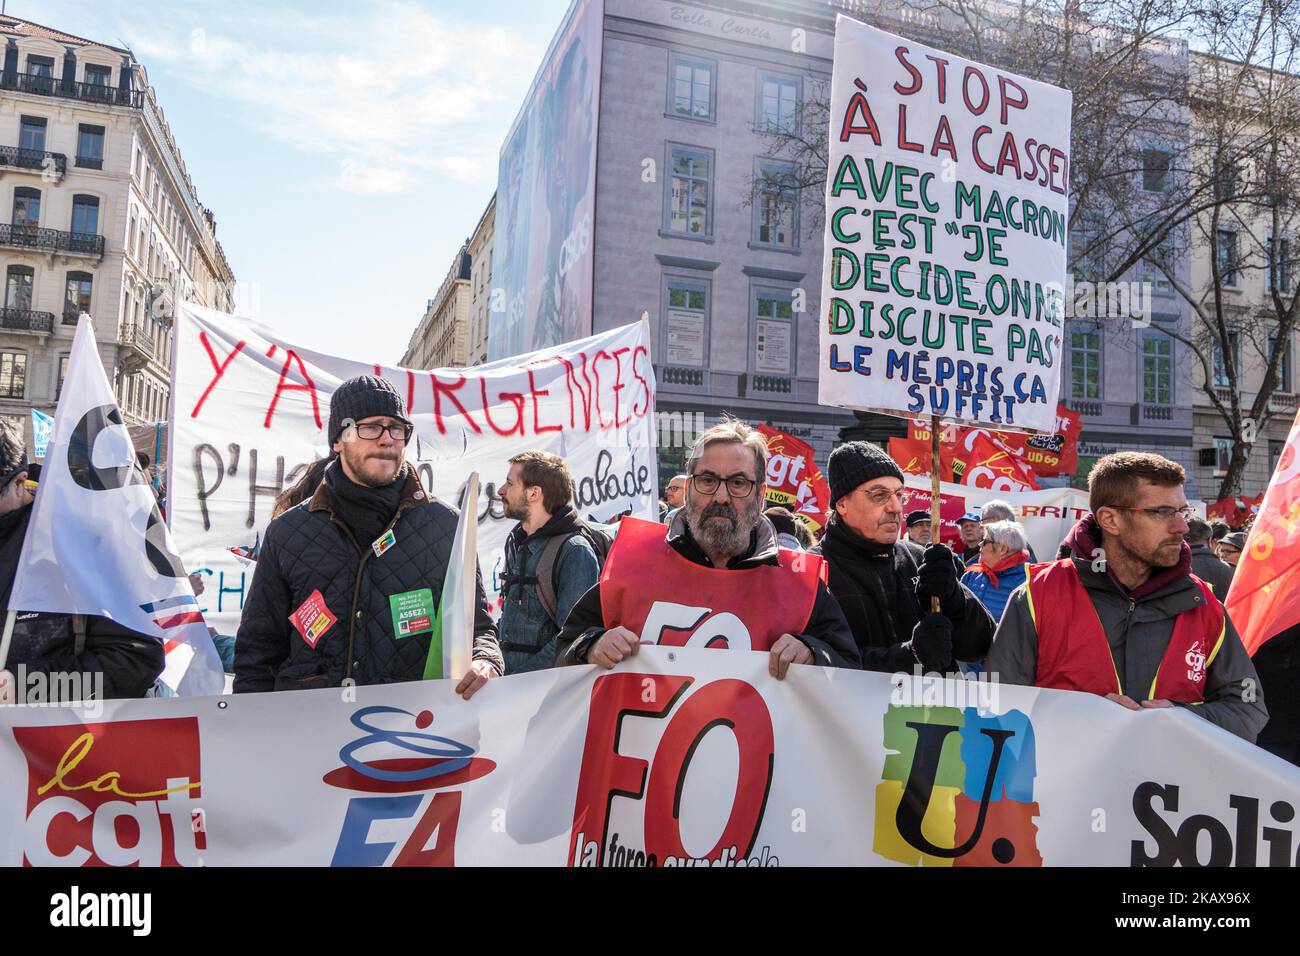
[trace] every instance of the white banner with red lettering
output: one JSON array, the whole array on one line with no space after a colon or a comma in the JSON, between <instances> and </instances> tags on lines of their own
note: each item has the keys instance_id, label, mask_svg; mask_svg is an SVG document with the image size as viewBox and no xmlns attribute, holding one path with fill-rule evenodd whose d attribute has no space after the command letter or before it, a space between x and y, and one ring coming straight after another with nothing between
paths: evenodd
<instances>
[{"instance_id":1,"label":"white banner with red lettering","mask_svg":"<svg viewBox=\"0 0 1300 956\"><path fill-rule=\"evenodd\" d=\"M31 706L0 706L0 865L664 865L955 865L1295 865L1300 770L1218 728L1185 708L1132 711L1087 694L794 665L782 683L768 676L768 654L646 646L612 672L576 666L494 680L467 702L455 696L450 681L227 697L108 702L96 713Z\"/></svg>"},{"instance_id":2,"label":"white banner with red lettering","mask_svg":"<svg viewBox=\"0 0 1300 956\"><path fill-rule=\"evenodd\" d=\"M326 456L330 394L342 381L360 374L382 375L403 394L416 429L405 454L428 490L450 504L460 500L460 491L471 470L480 472L478 555L484 583L495 617L506 533L514 526L496 495L512 455L533 448L565 457L573 477L578 513L602 521L627 510L657 519L658 484L653 431L655 385L646 324L635 324L541 351L466 369L410 370L339 358L286 341L265 325L184 303L177 306L168 499L169 523L185 568L204 574L206 587L200 601L209 624L233 636L253 576L253 564L278 491L291 486L315 458Z\"/></svg>"},{"instance_id":3,"label":"white banner with red lettering","mask_svg":"<svg viewBox=\"0 0 1300 956\"><path fill-rule=\"evenodd\" d=\"M1058 549L1076 522L1089 512L1088 494L1085 490L1070 488L1053 488L1022 492L1007 491L997 487L978 487L941 482L941 494L944 502L950 503L952 515L977 510L990 501L997 500L1006 502L1012 509L1039 561L1054 561ZM904 506L905 512L921 508L928 509L931 484L929 477L905 475L905 486L914 491ZM944 540L959 541L955 519L949 522L945 513Z\"/></svg>"}]
</instances>

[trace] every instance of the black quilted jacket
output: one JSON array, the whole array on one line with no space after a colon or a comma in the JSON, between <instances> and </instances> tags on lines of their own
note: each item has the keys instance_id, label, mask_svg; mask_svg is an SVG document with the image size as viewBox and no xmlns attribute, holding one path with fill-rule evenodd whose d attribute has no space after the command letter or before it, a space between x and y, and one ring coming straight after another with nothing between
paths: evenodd
<instances>
[{"instance_id":1,"label":"black quilted jacket","mask_svg":"<svg viewBox=\"0 0 1300 956\"><path fill-rule=\"evenodd\" d=\"M440 600L458 518L455 510L425 493L410 467L392 528L397 542L378 558L368 542L359 544L335 511L325 483L321 484L312 498L286 511L268 525L237 635L235 650L235 693L340 686L347 677L361 685L417 680L422 677L431 634L425 633L396 638L389 597L428 587L436 605ZM476 573L477 603L473 660L487 660L503 673L504 667L494 625L488 614L481 579ZM290 621L290 616L317 590L337 622L322 633L312 648Z\"/></svg>"}]
</instances>

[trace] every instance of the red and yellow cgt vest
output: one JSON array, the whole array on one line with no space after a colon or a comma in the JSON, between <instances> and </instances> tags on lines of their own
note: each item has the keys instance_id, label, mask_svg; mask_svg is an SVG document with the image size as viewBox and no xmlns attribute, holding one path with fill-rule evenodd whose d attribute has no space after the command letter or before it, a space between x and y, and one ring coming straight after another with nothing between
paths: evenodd
<instances>
[{"instance_id":1,"label":"red and yellow cgt vest","mask_svg":"<svg viewBox=\"0 0 1300 956\"><path fill-rule=\"evenodd\" d=\"M779 565L763 565L746 569L722 569L700 566L680 554L667 542L664 524L629 517L623 519L600 576L600 594L604 626L624 626L638 635L643 642L675 646L708 647L767 651L784 633L803 634L813 610L824 567L821 556L779 548Z\"/></svg>"},{"instance_id":2,"label":"red and yellow cgt vest","mask_svg":"<svg viewBox=\"0 0 1300 956\"><path fill-rule=\"evenodd\" d=\"M1027 580L1026 593L1030 612L1038 634L1038 654L1035 686L1073 690L1097 694L1124 693L1101 621L1071 559L1067 558L1032 568ZM1176 616L1169 644L1146 698L1186 703L1203 703L1207 670L1222 645L1226 631L1226 615L1209 585L1192 575L1202 595L1196 607Z\"/></svg>"}]
</instances>

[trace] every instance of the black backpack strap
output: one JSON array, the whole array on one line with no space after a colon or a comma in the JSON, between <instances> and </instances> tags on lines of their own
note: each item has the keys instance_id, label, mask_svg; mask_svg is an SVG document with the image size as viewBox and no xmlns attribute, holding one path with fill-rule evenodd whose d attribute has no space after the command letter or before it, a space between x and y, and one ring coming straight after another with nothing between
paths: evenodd
<instances>
[{"instance_id":1,"label":"black backpack strap","mask_svg":"<svg viewBox=\"0 0 1300 956\"><path fill-rule=\"evenodd\" d=\"M536 579L538 594L544 609L553 622L559 624L556 620L557 612L557 599L554 581L555 568L560 550L570 537L557 535L548 539L540 556L536 573Z\"/></svg>"},{"instance_id":2,"label":"black backpack strap","mask_svg":"<svg viewBox=\"0 0 1300 956\"><path fill-rule=\"evenodd\" d=\"M86 642L87 628L86 616L79 614L74 614L72 617L72 625L74 633L74 653L79 657L84 651Z\"/></svg>"}]
</instances>

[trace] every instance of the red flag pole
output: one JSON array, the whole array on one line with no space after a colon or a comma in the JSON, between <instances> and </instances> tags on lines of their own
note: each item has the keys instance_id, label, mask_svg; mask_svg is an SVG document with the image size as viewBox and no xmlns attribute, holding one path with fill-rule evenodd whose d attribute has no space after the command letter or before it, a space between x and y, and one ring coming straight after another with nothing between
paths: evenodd
<instances>
[{"instance_id":1,"label":"red flag pole","mask_svg":"<svg viewBox=\"0 0 1300 956\"><path fill-rule=\"evenodd\" d=\"M931 486L932 496L931 517L932 543L939 543L941 535L941 498L940 449L940 420L938 415L931 415ZM936 613L940 611L940 600L936 597L931 597L931 611Z\"/></svg>"}]
</instances>

